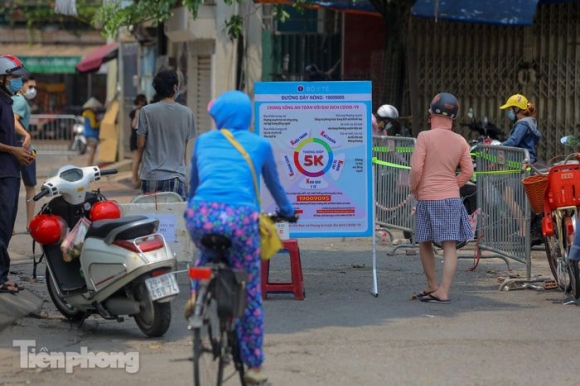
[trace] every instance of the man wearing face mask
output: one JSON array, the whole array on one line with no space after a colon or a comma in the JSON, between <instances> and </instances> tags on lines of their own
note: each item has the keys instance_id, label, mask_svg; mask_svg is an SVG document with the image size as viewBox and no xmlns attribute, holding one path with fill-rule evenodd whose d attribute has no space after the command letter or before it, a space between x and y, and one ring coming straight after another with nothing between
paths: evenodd
<instances>
[{"instance_id":1,"label":"man wearing face mask","mask_svg":"<svg viewBox=\"0 0 580 386\"><path fill-rule=\"evenodd\" d=\"M10 257L8 251L8 246L11 239L17 212L20 183L20 165L28 165L33 161L34 157L28 149L18 145L16 134L14 116L11 96L17 93L22 87L22 76L27 76L29 73L20 60L13 55L0 55L0 215L0 292L16 294L20 288L12 281L8 279L10 264Z\"/></svg>"},{"instance_id":2,"label":"man wearing face mask","mask_svg":"<svg viewBox=\"0 0 580 386\"><path fill-rule=\"evenodd\" d=\"M137 126L137 144L138 158L141 163L140 175L141 183L141 190L143 194L158 192L175 192L185 200L186 196L186 174L185 153L188 141L192 140L196 135L196 131L193 113L189 108L180 104L175 101L179 94L179 81L176 72L167 70L158 72L153 80L153 86L159 98L159 102L146 105L141 108Z\"/></svg>"},{"instance_id":3,"label":"man wearing face mask","mask_svg":"<svg viewBox=\"0 0 580 386\"><path fill-rule=\"evenodd\" d=\"M30 107L27 100L32 100L36 95L37 91L35 78L32 76L22 77L23 83L23 87L12 97L13 103L12 108L14 113L15 125L16 131L19 137L20 142L24 148L29 148L31 139L29 132L30 111ZM21 174L21 178L26 190L26 202L27 228L34 215L35 206L35 202L31 200L35 193L35 186L37 185L36 176L36 163L34 159L28 166L20 165Z\"/></svg>"}]
</instances>

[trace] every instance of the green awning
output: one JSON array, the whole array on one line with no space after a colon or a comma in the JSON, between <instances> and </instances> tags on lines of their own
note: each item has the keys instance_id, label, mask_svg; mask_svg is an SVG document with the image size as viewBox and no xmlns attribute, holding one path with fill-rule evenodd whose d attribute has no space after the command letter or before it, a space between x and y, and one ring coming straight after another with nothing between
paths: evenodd
<instances>
[{"instance_id":1,"label":"green awning","mask_svg":"<svg viewBox=\"0 0 580 386\"><path fill-rule=\"evenodd\" d=\"M34 74L46 73L55 74L75 74L76 70L75 65L81 60L81 56L47 56L43 57L37 56L22 56L20 58L29 71Z\"/></svg>"}]
</instances>

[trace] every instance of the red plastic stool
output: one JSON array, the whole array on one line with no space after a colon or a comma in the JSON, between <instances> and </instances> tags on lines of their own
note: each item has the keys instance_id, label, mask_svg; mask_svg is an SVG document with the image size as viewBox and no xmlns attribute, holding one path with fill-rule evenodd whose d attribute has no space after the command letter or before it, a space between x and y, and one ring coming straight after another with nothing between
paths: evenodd
<instances>
[{"instance_id":1,"label":"red plastic stool","mask_svg":"<svg viewBox=\"0 0 580 386\"><path fill-rule=\"evenodd\" d=\"M270 260L262 260L261 265L261 286L263 299L266 299L267 294L270 292L289 292L293 293L296 300L303 300L305 296L303 277L301 263L299 247L296 239L282 240L283 246L281 251L288 251L290 256L291 279L291 283L273 283L269 282L269 276Z\"/></svg>"}]
</instances>

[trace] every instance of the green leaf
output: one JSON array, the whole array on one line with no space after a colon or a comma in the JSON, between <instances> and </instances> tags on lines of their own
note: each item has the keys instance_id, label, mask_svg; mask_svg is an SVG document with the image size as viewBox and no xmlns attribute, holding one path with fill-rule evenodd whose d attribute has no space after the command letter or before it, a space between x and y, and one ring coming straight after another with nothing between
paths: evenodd
<instances>
[{"instance_id":1,"label":"green leaf","mask_svg":"<svg viewBox=\"0 0 580 386\"><path fill-rule=\"evenodd\" d=\"M233 40L238 38L241 34L243 30L243 20L242 16L238 15L233 15L225 22L226 24L226 31L228 35Z\"/></svg>"}]
</instances>

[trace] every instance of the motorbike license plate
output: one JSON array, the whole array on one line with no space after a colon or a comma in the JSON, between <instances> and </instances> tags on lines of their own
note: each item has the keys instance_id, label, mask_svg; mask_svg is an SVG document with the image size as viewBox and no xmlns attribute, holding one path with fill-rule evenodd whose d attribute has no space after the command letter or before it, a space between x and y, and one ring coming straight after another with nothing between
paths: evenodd
<instances>
[{"instance_id":1,"label":"motorbike license plate","mask_svg":"<svg viewBox=\"0 0 580 386\"><path fill-rule=\"evenodd\" d=\"M173 273L169 273L163 275L146 279L145 282L150 295L153 301L178 294L179 293L179 289L176 278Z\"/></svg>"}]
</instances>

